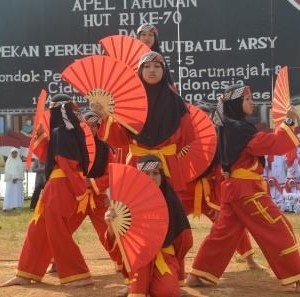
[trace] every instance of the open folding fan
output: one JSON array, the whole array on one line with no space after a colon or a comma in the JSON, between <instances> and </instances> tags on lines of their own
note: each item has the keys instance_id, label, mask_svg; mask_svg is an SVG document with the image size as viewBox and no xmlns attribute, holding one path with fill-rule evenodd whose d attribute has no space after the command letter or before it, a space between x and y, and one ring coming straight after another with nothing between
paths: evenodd
<instances>
[{"instance_id":1,"label":"open folding fan","mask_svg":"<svg viewBox=\"0 0 300 297\"><path fill-rule=\"evenodd\" d=\"M286 66L282 68L277 76L274 90L274 94L272 102L272 116L275 128L275 129L283 122L286 117L287 112L291 105L290 104L289 79L288 81L288 67Z\"/></svg>"},{"instance_id":2,"label":"open folding fan","mask_svg":"<svg viewBox=\"0 0 300 297\"><path fill-rule=\"evenodd\" d=\"M32 135L29 146L26 161L26 167L28 171L29 169L31 164L33 152L34 145L36 133L39 126L42 122L42 120L44 112L44 108L46 100L47 94L45 90L43 88L39 96L36 110L34 122L33 127Z\"/></svg>"},{"instance_id":3,"label":"open folding fan","mask_svg":"<svg viewBox=\"0 0 300 297\"><path fill-rule=\"evenodd\" d=\"M120 61L108 56L94 55L77 60L66 68L62 73L62 77L73 86L92 103L101 107L101 112L112 117L121 124L133 133L138 134L141 130L147 117L147 96L142 83L133 70Z\"/></svg>"},{"instance_id":4,"label":"open folding fan","mask_svg":"<svg viewBox=\"0 0 300 297\"><path fill-rule=\"evenodd\" d=\"M217 145L217 140L216 131L214 126L210 118L205 112L189 103L188 107L194 129L194 140L183 148L179 153L177 157L178 159L178 164L183 176L185 176L187 182L191 181L201 175L207 168L211 163L214 157Z\"/></svg>"},{"instance_id":5,"label":"open folding fan","mask_svg":"<svg viewBox=\"0 0 300 297\"><path fill-rule=\"evenodd\" d=\"M41 122L42 125L44 129L46 134L49 135L50 127L50 112L49 110L45 110L42 117Z\"/></svg>"},{"instance_id":6,"label":"open folding fan","mask_svg":"<svg viewBox=\"0 0 300 297\"><path fill-rule=\"evenodd\" d=\"M145 53L151 51L149 47L139 40L130 36L124 35L112 35L99 40L99 42L104 49L106 55L113 57L123 62L131 67L134 71L138 71L138 62L141 56Z\"/></svg>"},{"instance_id":7,"label":"open folding fan","mask_svg":"<svg viewBox=\"0 0 300 297\"><path fill-rule=\"evenodd\" d=\"M167 233L169 220L168 209L165 200L161 191L147 175L131 166L117 163L109 164L109 177L111 205L114 209L117 215L112 224L118 245L121 252L124 264L127 272L135 271L150 262L161 248Z\"/></svg>"}]
</instances>

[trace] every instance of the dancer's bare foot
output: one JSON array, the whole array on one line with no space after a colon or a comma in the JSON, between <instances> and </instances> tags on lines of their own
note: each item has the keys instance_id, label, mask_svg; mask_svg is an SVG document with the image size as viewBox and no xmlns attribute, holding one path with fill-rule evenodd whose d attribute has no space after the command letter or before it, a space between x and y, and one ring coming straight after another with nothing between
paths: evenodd
<instances>
[{"instance_id":1,"label":"dancer's bare foot","mask_svg":"<svg viewBox=\"0 0 300 297\"><path fill-rule=\"evenodd\" d=\"M129 289L127 285L123 286L116 294L116 297L127 297L129 292Z\"/></svg>"},{"instance_id":2,"label":"dancer's bare foot","mask_svg":"<svg viewBox=\"0 0 300 297\"><path fill-rule=\"evenodd\" d=\"M188 275L186 279L186 285L189 287L203 287L207 285L206 283L196 276L192 275L193 274L188 274Z\"/></svg>"},{"instance_id":3,"label":"dancer's bare foot","mask_svg":"<svg viewBox=\"0 0 300 297\"><path fill-rule=\"evenodd\" d=\"M52 263L50 267L47 269L47 273L50 273L48 274L52 273L56 273L57 271L57 269L55 263Z\"/></svg>"},{"instance_id":4,"label":"dancer's bare foot","mask_svg":"<svg viewBox=\"0 0 300 297\"><path fill-rule=\"evenodd\" d=\"M17 285L29 285L31 284L31 280L30 279L26 279L21 277L15 276L15 277L0 285L0 287L5 287Z\"/></svg>"},{"instance_id":5,"label":"dancer's bare foot","mask_svg":"<svg viewBox=\"0 0 300 297\"><path fill-rule=\"evenodd\" d=\"M300 281L296 282L296 284L295 290L298 294L300 291Z\"/></svg>"},{"instance_id":6,"label":"dancer's bare foot","mask_svg":"<svg viewBox=\"0 0 300 297\"><path fill-rule=\"evenodd\" d=\"M266 269L265 267L257 263L254 259L252 255L251 255L247 257L246 260L247 264L249 269L258 270L262 270Z\"/></svg>"},{"instance_id":7,"label":"dancer's bare foot","mask_svg":"<svg viewBox=\"0 0 300 297\"><path fill-rule=\"evenodd\" d=\"M80 287L84 286L93 285L94 283L93 279L91 278L86 278L88 279L84 279L75 281L65 284L68 287Z\"/></svg>"}]
</instances>

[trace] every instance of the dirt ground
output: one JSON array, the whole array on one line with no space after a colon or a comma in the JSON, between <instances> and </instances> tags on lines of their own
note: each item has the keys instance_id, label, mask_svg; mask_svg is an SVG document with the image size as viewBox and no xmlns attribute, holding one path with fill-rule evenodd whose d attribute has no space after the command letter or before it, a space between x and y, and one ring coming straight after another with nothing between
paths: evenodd
<instances>
[{"instance_id":1,"label":"dirt ground","mask_svg":"<svg viewBox=\"0 0 300 297\"><path fill-rule=\"evenodd\" d=\"M108 257L106 252L100 247L96 236L89 236L89 241L85 240L85 237L79 237L77 241L85 257L95 281L95 285L82 288L68 288L60 285L55 274L47 274L41 283L35 283L29 286L17 286L4 288L0 288L0 297L68 297L72 296L76 297L115 296L116 292L122 287L122 279L120 275L115 273L114 266ZM282 287L276 279L269 268L260 271L248 269L246 264L241 262L235 255L223 276L219 285L202 288L192 288L182 287L182 296L230 297L281 297L300 296L294 292L292 287ZM16 270L18 256L20 247L12 246L12 247L0 252L0 284L12 277ZM187 256L186 265L187 272L189 270L198 247L197 242L200 243L209 228L210 223L204 222L208 226L200 231L200 229L192 224L193 228L195 246ZM256 257L260 264L267 265L255 243L253 242L254 247L256 251ZM89 229L89 222L86 223Z\"/></svg>"}]
</instances>

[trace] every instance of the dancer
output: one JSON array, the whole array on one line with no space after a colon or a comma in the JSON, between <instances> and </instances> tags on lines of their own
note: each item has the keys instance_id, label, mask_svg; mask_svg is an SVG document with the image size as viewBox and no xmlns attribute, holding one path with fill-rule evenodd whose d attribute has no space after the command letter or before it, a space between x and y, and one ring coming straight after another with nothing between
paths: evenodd
<instances>
[{"instance_id":1,"label":"dancer","mask_svg":"<svg viewBox=\"0 0 300 297\"><path fill-rule=\"evenodd\" d=\"M158 31L156 27L154 25L150 24L142 24L137 30L137 39L138 39L147 45L151 50L160 54L161 54L161 51L159 45L158 35ZM164 59L165 68L167 79L167 80L174 91L177 92L177 89L172 76L169 69L168 64Z\"/></svg>"},{"instance_id":2,"label":"dancer","mask_svg":"<svg viewBox=\"0 0 300 297\"><path fill-rule=\"evenodd\" d=\"M254 126L246 120L245 116L253 113L253 102L250 86L234 85L226 89L223 98L218 102L216 122L220 125L218 129L220 159L224 173L229 177L221 183L221 206L220 213L209 234L201 245L194 261L192 270L187 279L187 284L191 286L203 286L203 279L216 284L226 268L235 250L243 232L247 228L259 245L276 276L284 286L296 282L296 292L300 291L300 256L296 239L291 226L286 217L274 203L267 192L266 184L262 178L263 169L262 156L271 154L278 155L284 154L300 143L293 131L293 126L297 117L296 112L292 109L288 111L286 120L275 133L258 132ZM280 240L277 238L280 233Z\"/></svg>"},{"instance_id":3,"label":"dancer","mask_svg":"<svg viewBox=\"0 0 300 297\"><path fill-rule=\"evenodd\" d=\"M88 165L88 154L86 146L84 132L80 126L79 111L77 106L72 102L72 98L63 94L58 94L52 98L50 105L50 135L47 153L46 170L46 184L41 198L37 206L33 220L30 222L24 244L20 255L16 277L3 284L3 286L20 285L26 285L34 281L41 281L53 256L57 267L58 275L62 284L68 284L72 286L85 286L93 283L89 270L77 245L72 238L69 222L70 217L77 211L80 200L84 199L87 192L86 176Z\"/></svg>"},{"instance_id":4,"label":"dancer","mask_svg":"<svg viewBox=\"0 0 300 297\"><path fill-rule=\"evenodd\" d=\"M99 131L100 138L107 142L113 147L120 147L129 146L129 155L126 162L135 166L139 157L150 154L154 154L160 157L162 161L164 172L170 181L175 191L185 189L186 180L178 168L177 156L194 138L194 134L193 127L190 115L184 102L180 96L170 89L166 76L163 58L161 55L155 52L151 52L142 56L139 62L139 75L143 83L146 90L148 103L148 112L146 122L142 130L138 135L134 135L116 122L113 122L111 118L105 119L105 115L103 115L103 106L99 103L93 104L92 109L104 119Z\"/></svg>"},{"instance_id":5,"label":"dancer","mask_svg":"<svg viewBox=\"0 0 300 297\"><path fill-rule=\"evenodd\" d=\"M167 234L159 254L165 264L166 270L162 272L162 268L159 264L158 256L146 266L129 274L129 296L148 296L149 293L152 296L162 296L175 297L180 296L179 283L180 264L188 251L192 246L192 235L190 226L179 199L174 191L167 181L162 169L162 163L157 156L148 155L141 158L137 164L137 168L149 176L161 190L166 200L169 212L169 226ZM121 257L119 250L115 242L115 236L110 222L116 218L116 213L110 208L105 215L105 219L108 225L107 238L107 248L112 258L118 261Z\"/></svg>"}]
</instances>

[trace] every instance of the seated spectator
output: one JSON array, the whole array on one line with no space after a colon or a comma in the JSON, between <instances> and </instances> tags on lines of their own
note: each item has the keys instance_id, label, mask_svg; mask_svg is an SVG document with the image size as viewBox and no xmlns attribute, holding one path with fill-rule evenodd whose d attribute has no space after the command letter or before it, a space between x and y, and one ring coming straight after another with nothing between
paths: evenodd
<instances>
[{"instance_id":1,"label":"seated spectator","mask_svg":"<svg viewBox=\"0 0 300 297\"><path fill-rule=\"evenodd\" d=\"M285 184L283 191L284 203L284 211L286 212L293 213L294 211L294 207L298 201L300 197L300 193L296 186L296 183L294 179L288 179Z\"/></svg>"},{"instance_id":2,"label":"seated spectator","mask_svg":"<svg viewBox=\"0 0 300 297\"><path fill-rule=\"evenodd\" d=\"M275 178L272 177L268 179L268 188L270 195L277 206L282 210L284 210L284 197L283 199L282 189L278 182Z\"/></svg>"},{"instance_id":3,"label":"seated spectator","mask_svg":"<svg viewBox=\"0 0 300 297\"><path fill-rule=\"evenodd\" d=\"M272 162L270 164L271 168L269 168L269 176L274 177L276 178L279 183L279 184L283 184L286 182L287 170L286 159L286 155L274 155L273 158ZM269 155L269 161L270 159L271 155L270 157Z\"/></svg>"}]
</instances>

